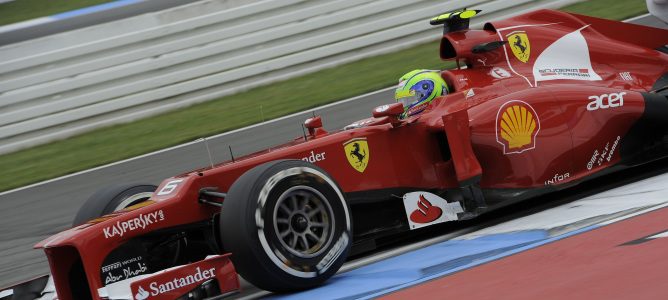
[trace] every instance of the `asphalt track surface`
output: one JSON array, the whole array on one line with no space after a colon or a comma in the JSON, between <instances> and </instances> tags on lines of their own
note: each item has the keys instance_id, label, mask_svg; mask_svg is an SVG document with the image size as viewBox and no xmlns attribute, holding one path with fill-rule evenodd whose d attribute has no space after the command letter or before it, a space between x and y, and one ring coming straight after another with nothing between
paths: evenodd
<instances>
[{"instance_id":1,"label":"asphalt track surface","mask_svg":"<svg viewBox=\"0 0 668 300\"><path fill-rule=\"evenodd\" d=\"M48 273L48 266L43 252L39 250L31 250L34 244L47 237L69 227L73 217L86 198L98 189L111 184L124 183L158 183L170 176L209 165L206 149L202 142L192 142L105 166L6 192L0 194L0 287ZM295 114L209 138L208 142L212 152L213 160L217 162L231 159L228 148L231 144L235 157L277 145L302 134L301 123L313 113L323 116L324 129L331 130L338 129L357 120L370 117L372 109L379 105L393 102L393 87L320 107L313 110ZM668 28L653 17L644 17L632 21L635 23Z\"/></svg>"},{"instance_id":2,"label":"asphalt track surface","mask_svg":"<svg viewBox=\"0 0 668 300\"><path fill-rule=\"evenodd\" d=\"M377 298L384 299L408 299L418 296L425 299L503 299L512 296L513 300L551 299L668 299L668 291L665 287L665 271L668 267L668 260L662 259L668 246L667 229L668 208L664 204L649 211L645 210L624 216L610 224L589 226L557 238L537 247L520 250L514 254L490 261L481 265L427 281ZM522 289L516 288L520 282ZM662 177L665 179L665 174L654 178Z\"/></svg>"}]
</instances>

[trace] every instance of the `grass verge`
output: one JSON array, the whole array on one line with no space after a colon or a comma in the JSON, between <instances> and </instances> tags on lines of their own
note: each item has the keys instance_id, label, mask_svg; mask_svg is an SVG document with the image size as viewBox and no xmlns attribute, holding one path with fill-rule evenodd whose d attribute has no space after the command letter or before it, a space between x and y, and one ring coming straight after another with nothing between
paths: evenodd
<instances>
[{"instance_id":1,"label":"grass verge","mask_svg":"<svg viewBox=\"0 0 668 300\"><path fill-rule=\"evenodd\" d=\"M9 2L0 4L0 25L4 25L27 20L56 14L96 5L108 2L112 2L114 0L16 0Z\"/></svg>"},{"instance_id":2,"label":"grass verge","mask_svg":"<svg viewBox=\"0 0 668 300\"><path fill-rule=\"evenodd\" d=\"M0 191L25 185L131 157L207 136L261 122L260 105L265 119L271 119L386 87L396 83L397 78L409 70L420 68L437 69L444 68L444 63L438 58L436 41L393 53L370 58L255 89L176 111L130 123L99 129L78 136L25 150L0 156ZM646 12L644 1L591 0L566 7L562 10L610 19L623 19Z\"/></svg>"}]
</instances>

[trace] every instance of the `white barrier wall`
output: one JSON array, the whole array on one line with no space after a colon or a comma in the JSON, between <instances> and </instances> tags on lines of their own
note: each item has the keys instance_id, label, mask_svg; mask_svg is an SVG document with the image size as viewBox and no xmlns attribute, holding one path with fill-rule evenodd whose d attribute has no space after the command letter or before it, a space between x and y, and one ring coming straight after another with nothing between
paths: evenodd
<instances>
[{"instance_id":1,"label":"white barrier wall","mask_svg":"<svg viewBox=\"0 0 668 300\"><path fill-rule=\"evenodd\" d=\"M482 9L484 14L473 21L478 23L535 9L559 7L574 0L486 0L435 1L431 0L263 0L210 0L28 41L0 47L0 154L71 136L99 127L134 120L227 95L246 89L359 59L396 50L439 38L441 28L429 26L428 19L441 12L466 7Z\"/></svg>"}]
</instances>

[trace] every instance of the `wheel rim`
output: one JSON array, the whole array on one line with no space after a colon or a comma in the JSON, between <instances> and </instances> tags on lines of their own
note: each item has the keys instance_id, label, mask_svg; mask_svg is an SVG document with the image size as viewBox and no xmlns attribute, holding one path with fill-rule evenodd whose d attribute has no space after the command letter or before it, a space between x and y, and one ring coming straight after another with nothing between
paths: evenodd
<instances>
[{"instance_id":1,"label":"wheel rim","mask_svg":"<svg viewBox=\"0 0 668 300\"><path fill-rule=\"evenodd\" d=\"M124 199L115 207L113 211L116 212L126 208L144 201L148 199L152 196L153 192L141 192L143 193L138 193L130 196Z\"/></svg>"},{"instance_id":2,"label":"wheel rim","mask_svg":"<svg viewBox=\"0 0 668 300\"><path fill-rule=\"evenodd\" d=\"M334 227L333 211L330 205L322 194L313 188L306 186L295 186L284 192L279 198L273 212L273 223L276 236L282 247L292 254L301 258L311 258L320 255L327 247L332 239L332 230Z\"/></svg>"}]
</instances>

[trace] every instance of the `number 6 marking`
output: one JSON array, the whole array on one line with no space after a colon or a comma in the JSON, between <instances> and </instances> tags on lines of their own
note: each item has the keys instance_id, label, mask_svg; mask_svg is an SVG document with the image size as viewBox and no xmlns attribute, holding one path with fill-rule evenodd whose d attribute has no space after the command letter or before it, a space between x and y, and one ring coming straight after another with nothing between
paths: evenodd
<instances>
[{"instance_id":1,"label":"number 6 marking","mask_svg":"<svg viewBox=\"0 0 668 300\"><path fill-rule=\"evenodd\" d=\"M168 182L157 194L159 196L167 195L173 192L177 188L179 183L183 181L183 179L176 179L178 180L173 180Z\"/></svg>"}]
</instances>

